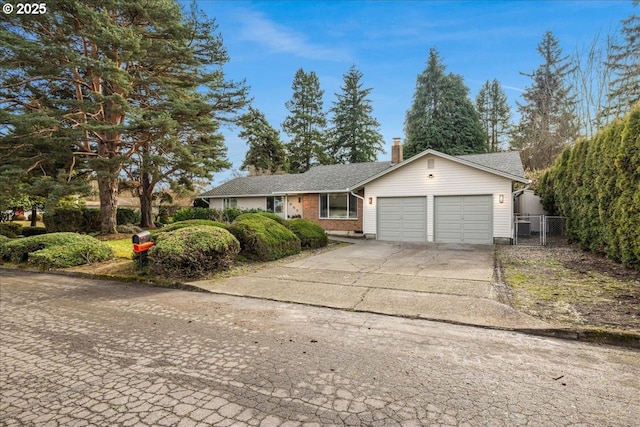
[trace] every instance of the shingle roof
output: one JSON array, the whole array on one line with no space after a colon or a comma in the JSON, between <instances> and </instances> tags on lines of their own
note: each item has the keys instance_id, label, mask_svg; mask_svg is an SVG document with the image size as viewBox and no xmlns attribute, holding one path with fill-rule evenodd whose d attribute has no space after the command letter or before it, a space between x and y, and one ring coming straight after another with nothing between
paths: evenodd
<instances>
[{"instance_id":1,"label":"shingle roof","mask_svg":"<svg viewBox=\"0 0 640 427\"><path fill-rule=\"evenodd\" d=\"M457 156L457 158L471 162L499 172L507 173L518 177L525 178L525 174L519 152L515 151L505 151L505 152L465 155Z\"/></svg>"},{"instance_id":2,"label":"shingle roof","mask_svg":"<svg viewBox=\"0 0 640 427\"><path fill-rule=\"evenodd\" d=\"M344 191L357 183L390 167L391 162L374 162L370 163L359 163L316 166L302 174L238 177L202 194L203 197L238 196L249 196L268 195L276 193L311 192L319 192Z\"/></svg>"},{"instance_id":3,"label":"shingle roof","mask_svg":"<svg viewBox=\"0 0 640 427\"><path fill-rule=\"evenodd\" d=\"M235 178L202 194L201 197L261 196L282 193L341 192L352 189L358 184L384 172L394 166L389 162L373 162L369 163L358 163L316 166L301 174L257 176ZM524 179L524 172L518 151L456 156L460 159L479 166ZM401 167L401 163L395 167Z\"/></svg>"}]
</instances>

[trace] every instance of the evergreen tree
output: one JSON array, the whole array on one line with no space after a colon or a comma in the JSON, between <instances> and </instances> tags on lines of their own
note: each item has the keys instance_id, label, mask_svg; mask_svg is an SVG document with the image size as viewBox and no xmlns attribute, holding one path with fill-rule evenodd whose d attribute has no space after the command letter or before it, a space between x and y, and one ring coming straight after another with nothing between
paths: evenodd
<instances>
[{"instance_id":1,"label":"evergreen tree","mask_svg":"<svg viewBox=\"0 0 640 427\"><path fill-rule=\"evenodd\" d=\"M289 168L292 173L303 173L315 164L324 163L326 158L324 134L326 125L326 116L323 110L323 95L317 75L312 71L307 73L301 68L296 72L292 86L293 92L292 98L284 104L291 114L287 116L282 124L282 130L292 139L286 145L290 165Z\"/></svg>"},{"instance_id":2,"label":"evergreen tree","mask_svg":"<svg viewBox=\"0 0 640 427\"><path fill-rule=\"evenodd\" d=\"M468 97L468 89L464 84L462 77L451 73L445 75L445 68L436 50L432 48L429 53L426 69L417 77L416 89L411 107L407 112L405 122L406 142L404 148L405 155L409 157L430 148L449 154L457 155L484 152L484 136L478 114L472 102Z\"/></svg>"},{"instance_id":3,"label":"evergreen tree","mask_svg":"<svg viewBox=\"0 0 640 427\"><path fill-rule=\"evenodd\" d=\"M620 118L625 116L636 104L640 103L640 16L635 14L622 21L622 33L624 37L624 43L619 45L612 46L612 51L608 59L608 66L614 71L615 76L611 82L608 95L609 107L607 112L610 118ZM633 4L637 7L637 1Z\"/></svg>"},{"instance_id":4,"label":"evergreen tree","mask_svg":"<svg viewBox=\"0 0 640 427\"><path fill-rule=\"evenodd\" d=\"M249 175L267 175L287 172L288 166L285 147L280 139L279 132L270 125L262 112L255 108L251 107L248 113L241 118L240 123L242 130L239 134L239 137L245 139L249 147L243 163L241 169L249 170Z\"/></svg>"},{"instance_id":5,"label":"evergreen tree","mask_svg":"<svg viewBox=\"0 0 640 427\"><path fill-rule=\"evenodd\" d=\"M217 129L218 100L226 100L242 88L224 80L221 68L228 58L214 24L195 11L186 17L174 0L108 0L97 5L77 0L59 0L47 2L47 13L34 16L2 16L1 27L5 60L2 67L0 93L6 127L5 137L9 140L26 140L30 137L47 134L58 140L65 139L74 153L69 168L79 166L77 159L87 159L87 171L94 173L97 180L101 211L101 232L115 233L118 188L124 166L136 163L136 155L143 158L140 177L154 168L165 177L175 169L149 163L159 159L180 159L177 171L194 166L209 174L222 164L214 161L205 166L198 161L203 153L224 161L225 149L221 137L209 139L212 148L190 151L191 145L168 135L172 132L183 137L185 131L192 138L209 138ZM204 89L205 95L195 96L195 88ZM31 125L40 117L40 126ZM168 112L162 108L169 106L174 110ZM205 126L199 126L208 120L213 121Z\"/></svg>"},{"instance_id":6,"label":"evergreen tree","mask_svg":"<svg viewBox=\"0 0 640 427\"><path fill-rule=\"evenodd\" d=\"M532 79L532 85L526 89L523 94L524 104L517 103L521 118L519 125L515 128L512 144L514 148L520 150L525 169L544 169L551 165L567 144L573 143L577 135L577 127L574 112L574 106L575 102L571 95L571 86L566 83L567 78L573 70L567 56L563 56L558 40L548 30L537 48L544 61L542 65L531 74L522 74Z\"/></svg>"},{"instance_id":7,"label":"evergreen tree","mask_svg":"<svg viewBox=\"0 0 640 427\"><path fill-rule=\"evenodd\" d=\"M332 127L329 132L329 163L348 163L371 162L376 161L378 152L383 152L383 138L379 131L380 123L372 116L373 108L368 97L372 89L363 89L361 79L363 74L352 65L348 73L344 75L344 86L341 87L342 93L336 95L337 99L329 111L334 114L331 121Z\"/></svg>"},{"instance_id":8,"label":"evergreen tree","mask_svg":"<svg viewBox=\"0 0 640 427\"><path fill-rule=\"evenodd\" d=\"M492 82L486 81L480 90L476 98L476 106L485 135L485 146L487 152L496 152L506 149L508 144L504 139L509 134L511 126L511 113L510 108L507 102L507 98L499 82L495 78Z\"/></svg>"}]
</instances>

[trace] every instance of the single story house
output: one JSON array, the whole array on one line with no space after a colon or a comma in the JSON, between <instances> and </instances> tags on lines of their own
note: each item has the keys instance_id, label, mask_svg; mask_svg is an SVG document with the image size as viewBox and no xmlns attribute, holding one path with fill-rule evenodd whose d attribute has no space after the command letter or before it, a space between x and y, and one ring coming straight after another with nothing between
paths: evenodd
<instances>
[{"instance_id":1,"label":"single story house","mask_svg":"<svg viewBox=\"0 0 640 427\"><path fill-rule=\"evenodd\" d=\"M514 183L528 184L518 152L507 152L454 156L429 149L406 160L402 159L402 147L397 137L392 148L392 161L315 166L303 174L240 177L227 182L200 195L213 208L220 209L231 206L242 208L258 208L278 214L286 218L309 218L329 232L348 234L362 234L368 238L393 241L464 243L481 244L510 243L513 235L514 202L512 195Z\"/></svg>"}]
</instances>

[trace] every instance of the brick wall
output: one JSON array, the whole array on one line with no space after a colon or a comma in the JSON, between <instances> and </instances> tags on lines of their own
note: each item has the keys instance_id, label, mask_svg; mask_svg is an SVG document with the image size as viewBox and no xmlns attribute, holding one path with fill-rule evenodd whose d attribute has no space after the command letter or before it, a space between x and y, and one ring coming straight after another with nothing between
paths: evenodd
<instances>
[{"instance_id":1,"label":"brick wall","mask_svg":"<svg viewBox=\"0 0 640 427\"><path fill-rule=\"evenodd\" d=\"M312 220L320 225L325 231L348 231L361 233L363 229L362 222L362 216L363 208L361 199L358 199L358 219L319 219L319 194L304 194L302 199L303 209L303 218Z\"/></svg>"}]
</instances>

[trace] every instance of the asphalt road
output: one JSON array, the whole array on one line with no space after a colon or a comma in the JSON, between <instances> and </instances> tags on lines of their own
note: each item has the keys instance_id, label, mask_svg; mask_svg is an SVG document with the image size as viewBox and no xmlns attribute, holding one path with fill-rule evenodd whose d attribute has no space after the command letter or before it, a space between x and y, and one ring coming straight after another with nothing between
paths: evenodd
<instances>
[{"instance_id":1,"label":"asphalt road","mask_svg":"<svg viewBox=\"0 0 640 427\"><path fill-rule=\"evenodd\" d=\"M637 426L640 419L640 355L638 351L463 326L220 295L153 288L64 276L0 270L0 426L205 426L319 426L323 425L410 426L434 425Z\"/></svg>"}]
</instances>

